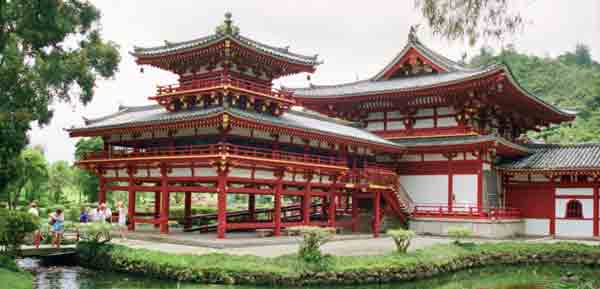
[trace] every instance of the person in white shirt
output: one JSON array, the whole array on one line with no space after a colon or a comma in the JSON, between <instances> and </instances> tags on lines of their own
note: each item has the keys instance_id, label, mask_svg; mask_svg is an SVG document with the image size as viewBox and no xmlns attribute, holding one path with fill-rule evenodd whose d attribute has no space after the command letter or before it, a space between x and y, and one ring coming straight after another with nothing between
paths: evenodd
<instances>
[{"instance_id":1,"label":"person in white shirt","mask_svg":"<svg viewBox=\"0 0 600 289\"><path fill-rule=\"evenodd\" d=\"M30 207L29 211L27 212L37 218L39 217L39 211L37 207L37 203L35 202L31 202ZM41 241L41 235L39 230L35 230L33 233L33 242L37 249L37 246L38 248Z\"/></svg>"}]
</instances>

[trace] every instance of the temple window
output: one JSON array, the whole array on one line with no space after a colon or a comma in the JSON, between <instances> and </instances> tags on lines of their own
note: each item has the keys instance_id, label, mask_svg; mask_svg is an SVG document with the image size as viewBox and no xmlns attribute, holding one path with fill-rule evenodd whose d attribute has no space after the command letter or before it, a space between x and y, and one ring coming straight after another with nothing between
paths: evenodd
<instances>
[{"instance_id":1,"label":"temple window","mask_svg":"<svg viewBox=\"0 0 600 289\"><path fill-rule=\"evenodd\" d=\"M571 200L567 203L566 208L566 214L565 218L572 219L581 219L583 218L583 214L582 205L580 201L576 200Z\"/></svg>"}]
</instances>

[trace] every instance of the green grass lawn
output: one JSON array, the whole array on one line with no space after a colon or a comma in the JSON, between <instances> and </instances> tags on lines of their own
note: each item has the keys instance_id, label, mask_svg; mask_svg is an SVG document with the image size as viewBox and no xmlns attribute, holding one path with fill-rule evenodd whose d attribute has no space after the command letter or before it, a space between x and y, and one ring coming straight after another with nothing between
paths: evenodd
<instances>
[{"instance_id":1,"label":"green grass lawn","mask_svg":"<svg viewBox=\"0 0 600 289\"><path fill-rule=\"evenodd\" d=\"M1 268L0 269L0 288L5 289L33 289L33 279L32 275L26 272L16 272ZM7 286L9 287L2 287Z\"/></svg>"}]
</instances>

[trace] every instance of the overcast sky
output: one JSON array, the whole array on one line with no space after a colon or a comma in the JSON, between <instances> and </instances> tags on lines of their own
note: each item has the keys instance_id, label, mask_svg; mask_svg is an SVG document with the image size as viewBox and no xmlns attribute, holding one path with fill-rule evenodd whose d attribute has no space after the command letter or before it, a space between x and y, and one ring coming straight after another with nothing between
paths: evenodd
<instances>
[{"instance_id":1,"label":"overcast sky","mask_svg":"<svg viewBox=\"0 0 600 289\"><path fill-rule=\"evenodd\" d=\"M147 67L142 75L129 53L134 45L141 46L162 45L164 40L182 41L204 36L214 32L215 27L222 22L226 11L232 11L234 23L239 26L241 34L259 41L276 46L290 46L291 51L311 55L317 53L325 63L318 68L311 81L316 84L332 84L370 77L376 73L401 50L407 38L409 26L425 22L414 7L414 0L379 1L315 0L289 1L281 0L229 1L221 0L215 1L93 0L102 13L101 23L104 37L119 44L122 58L118 72L114 79L99 81L93 101L88 106L61 104L54 105L56 112L51 124L43 128L35 128L30 134L31 145L43 145L49 161L64 160L72 161L76 139L70 139L63 129L83 125L82 116L95 117L115 112L119 104L130 105L143 105L152 103L146 98L154 93L156 84L168 84L176 81L176 76ZM567 51L572 51L578 42L590 46L594 60L600 59L600 0L561 1L533 0L514 0L528 23L523 32L510 37L502 42L481 42L472 48L462 42L451 42L433 37L422 24L418 37L429 47L455 60L459 60L464 51L472 56L483 43L497 49L511 42L520 51L541 56L555 56ZM292 86L302 86L308 84L305 75L282 79L279 83Z\"/></svg>"}]
</instances>

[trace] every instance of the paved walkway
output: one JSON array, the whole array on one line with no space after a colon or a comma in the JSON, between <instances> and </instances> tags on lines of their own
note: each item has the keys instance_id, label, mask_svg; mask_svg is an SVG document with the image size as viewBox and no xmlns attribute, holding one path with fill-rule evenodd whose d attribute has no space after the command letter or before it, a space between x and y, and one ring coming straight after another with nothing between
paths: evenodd
<instances>
[{"instance_id":1,"label":"paved walkway","mask_svg":"<svg viewBox=\"0 0 600 289\"><path fill-rule=\"evenodd\" d=\"M264 244L260 246L250 246L227 248L215 248L163 243L151 241L135 240L127 240L113 239L113 243L122 244L134 248L140 248L153 250L176 254L192 254L199 255L211 253L222 253L238 255L252 255L264 257L275 257L288 254L292 254L296 252L298 248L298 243L274 244ZM343 256L378 255L392 253L395 249L395 245L392 239L388 237L382 237L380 238L346 239L333 241L324 245L322 249L324 253ZM411 243L408 251L413 251L419 249L429 247L436 244L444 244L451 243L453 239L441 237L417 236ZM549 238L539 238L537 239L521 239L525 242L547 242L549 243L561 241ZM486 239L474 239L470 241L478 243L507 241L508 240ZM589 240L575 241L583 244L596 245L600 245L600 241Z\"/></svg>"},{"instance_id":2,"label":"paved walkway","mask_svg":"<svg viewBox=\"0 0 600 289\"><path fill-rule=\"evenodd\" d=\"M200 255L210 253L224 253L238 255L252 255L266 257L275 257L283 255L295 253L298 248L298 244L282 244L219 249L204 247L159 243L150 241L134 240L125 240L115 239L114 243L121 244L134 248L141 248L177 254L195 254ZM395 249L394 241L388 237L375 238L354 240L338 240L330 242L323 246L323 252L330 254L342 256L367 255L379 255L393 252ZM449 243L453 241L446 238L422 237L417 237L413 241L409 249L410 251L442 243Z\"/></svg>"}]
</instances>

